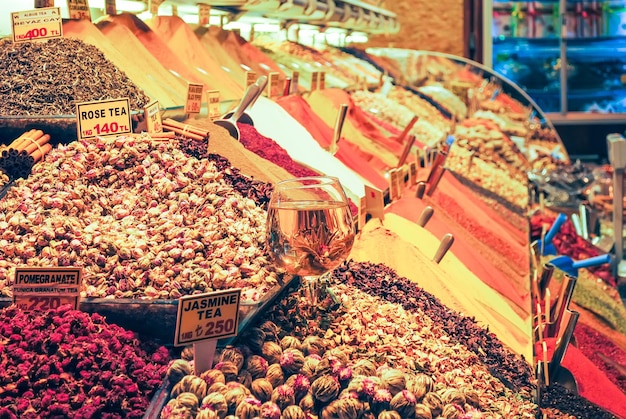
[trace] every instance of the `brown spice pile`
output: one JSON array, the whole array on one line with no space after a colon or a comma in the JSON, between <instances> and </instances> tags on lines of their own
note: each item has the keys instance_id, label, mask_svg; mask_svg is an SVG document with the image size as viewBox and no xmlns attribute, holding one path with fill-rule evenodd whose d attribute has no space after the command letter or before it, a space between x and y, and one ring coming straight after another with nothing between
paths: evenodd
<instances>
[{"instance_id":1,"label":"brown spice pile","mask_svg":"<svg viewBox=\"0 0 626 419\"><path fill-rule=\"evenodd\" d=\"M8 40L0 40L0 95L4 98L0 103L0 115L72 115L75 111L75 103L79 102L129 97L132 109L142 108L150 100L123 72L112 64L99 49L76 39L60 38L44 42L14 43Z\"/></svg>"}]
</instances>

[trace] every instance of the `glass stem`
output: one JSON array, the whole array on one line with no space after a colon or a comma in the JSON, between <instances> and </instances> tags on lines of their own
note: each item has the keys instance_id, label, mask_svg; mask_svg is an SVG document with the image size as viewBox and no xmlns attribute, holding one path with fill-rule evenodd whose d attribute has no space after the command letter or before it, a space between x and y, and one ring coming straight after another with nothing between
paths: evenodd
<instances>
[{"instance_id":1,"label":"glass stem","mask_svg":"<svg viewBox=\"0 0 626 419\"><path fill-rule=\"evenodd\" d=\"M305 297L311 306L315 306L319 303L320 293L320 285L319 276L302 276L302 288L304 292Z\"/></svg>"}]
</instances>

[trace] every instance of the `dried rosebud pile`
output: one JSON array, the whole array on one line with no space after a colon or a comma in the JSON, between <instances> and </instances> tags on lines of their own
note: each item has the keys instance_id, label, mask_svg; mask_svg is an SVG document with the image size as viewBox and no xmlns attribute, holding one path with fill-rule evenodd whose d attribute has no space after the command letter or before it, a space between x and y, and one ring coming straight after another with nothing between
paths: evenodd
<instances>
[{"instance_id":1,"label":"dried rosebud pile","mask_svg":"<svg viewBox=\"0 0 626 419\"><path fill-rule=\"evenodd\" d=\"M165 347L160 347L151 354L146 352L134 334L117 326L106 323L103 317L97 314L90 315L65 306L53 311L27 314L12 306L0 311L0 417L30 419L48 417L81 418L105 417L112 418L141 418L148 405L153 394L165 376L169 355Z\"/></svg>"},{"instance_id":2,"label":"dried rosebud pile","mask_svg":"<svg viewBox=\"0 0 626 419\"><path fill-rule=\"evenodd\" d=\"M516 365L496 338L443 306L432 297L423 299L418 291L410 295L410 286L403 293L403 280L382 265L352 263L337 271L329 293L323 296L319 309L333 307L310 317L311 306L296 292L289 294L270 308L259 325L244 332L239 339L239 346L223 350L217 357L213 369L202 373L206 387L192 377L179 373L192 370L181 366L170 375L179 377L170 401L160 416L167 419L183 413L192 417L232 415L247 418L257 417L266 403L267 417L371 418L470 418L505 417L534 418L538 408L533 402L530 368L521 361ZM388 289L391 281L399 280L397 292L410 303L433 303L427 307L416 305L406 310L401 304L378 297L372 284L368 293L358 290L368 272L372 282L383 280ZM484 351L499 350L495 358L503 362L499 369L486 363ZM450 326L453 319L462 330L457 336ZM191 361L190 351L183 351L183 357ZM340 300L340 305L331 303L333 297ZM356 278L347 278L347 271ZM437 320L430 317L431 309ZM496 378L494 371L504 378Z\"/></svg>"},{"instance_id":3,"label":"dried rosebud pile","mask_svg":"<svg viewBox=\"0 0 626 419\"><path fill-rule=\"evenodd\" d=\"M371 295L376 295L390 302L400 304L405 310L428 316L447 335L455 342L460 343L478 356L481 360L490 370L492 374L500 379L514 390L528 393L532 391L533 374L530 365L524 360L503 346L496 335L481 327L472 319L461 315L445 306L433 295L427 292L408 279L398 276L396 272L382 264L378 264L347 262L332 273L338 282L350 284Z\"/></svg>"},{"instance_id":4,"label":"dried rosebud pile","mask_svg":"<svg viewBox=\"0 0 626 419\"><path fill-rule=\"evenodd\" d=\"M254 200L256 204L266 210L274 187L271 184L256 180L242 174L240 170L232 166L228 160L222 156L212 153L208 153L208 142L181 136L179 140L181 149L189 155L199 159L203 158L207 158L214 163L219 171L223 173L225 181L244 196Z\"/></svg>"},{"instance_id":5,"label":"dried rosebud pile","mask_svg":"<svg viewBox=\"0 0 626 419\"><path fill-rule=\"evenodd\" d=\"M256 205L255 201L242 195L219 169L225 163L187 157L173 142L153 140L147 136L124 136L116 138L87 140L59 146L48 155L45 161L37 166L29 178L18 182L0 202L0 293L8 296L15 266L73 266L85 268L84 296L116 298L177 298L182 295L231 288L243 288L243 300L257 300L278 283L278 275L268 260L265 248L266 211Z\"/></svg>"},{"instance_id":6,"label":"dried rosebud pile","mask_svg":"<svg viewBox=\"0 0 626 419\"><path fill-rule=\"evenodd\" d=\"M532 374L527 363L503 347L495 335L478 326L474 320L460 315L445 307L437 298L423 290L410 281L397 275L392 269L380 264L357 263L349 262L339 268L333 273L336 280L356 286L369 294L382 296L385 300L400 304L406 309L417 314L418 319L430 318L452 339L448 344L459 342L477 355L481 362L487 366L491 374L499 379L509 388L526 398L532 390ZM613 416L580 396L571 393L564 388L556 385L544 391L541 403L542 410L549 418L566 417L570 414L576 415L585 412L581 417L608 418ZM478 387L486 386L485 382L477 382ZM549 412L542 408L549 407ZM510 413L503 416L510 418ZM366 324L371 327L369 320Z\"/></svg>"},{"instance_id":7,"label":"dried rosebud pile","mask_svg":"<svg viewBox=\"0 0 626 419\"><path fill-rule=\"evenodd\" d=\"M489 417L500 415L504 417L534 417L537 407L533 402L531 388L510 389L493 374L493 369L486 365L477 354L446 332L446 327L430 317L430 310L405 310L400 303L393 303L360 290L349 284L334 284L331 289L341 300L341 307L327 312L321 319L308 319L300 314L305 312L305 303L295 296L278 304L268 317L276 322L284 332L301 338L313 334L323 338L327 348L342 347L352 362L368 360L375 363L375 367L388 366L411 375L423 374L432 378L435 390L441 399L444 392L454 389L463 393L478 392L479 402L474 407ZM363 273L377 265L356 264L350 268L357 272L361 269ZM418 402L424 404L424 394L413 392ZM470 409L461 405L462 414L468 414ZM405 300L413 300L420 297L404 295ZM373 281L377 274L375 268L372 272ZM516 381L524 383L527 377ZM508 376L514 376L516 372L510 372Z\"/></svg>"}]
</instances>

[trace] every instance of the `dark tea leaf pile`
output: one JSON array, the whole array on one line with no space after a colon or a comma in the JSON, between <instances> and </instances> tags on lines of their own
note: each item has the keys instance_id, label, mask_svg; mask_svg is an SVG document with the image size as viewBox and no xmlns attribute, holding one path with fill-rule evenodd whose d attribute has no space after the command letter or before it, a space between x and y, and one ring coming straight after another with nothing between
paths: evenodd
<instances>
[{"instance_id":1,"label":"dark tea leaf pile","mask_svg":"<svg viewBox=\"0 0 626 419\"><path fill-rule=\"evenodd\" d=\"M132 110L140 108L149 102L149 98L129 79L127 75L110 62L99 49L78 39L60 38L41 42L14 43L7 39L0 40L0 108L0 115L71 115L75 113L75 103L107 99L129 98Z\"/></svg>"}]
</instances>

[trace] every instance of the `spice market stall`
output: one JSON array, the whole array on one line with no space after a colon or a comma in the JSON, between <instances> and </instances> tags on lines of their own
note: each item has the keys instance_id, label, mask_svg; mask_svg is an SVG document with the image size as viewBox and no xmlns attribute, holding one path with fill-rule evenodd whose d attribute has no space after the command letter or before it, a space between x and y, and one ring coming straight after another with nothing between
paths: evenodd
<instances>
[{"instance_id":1,"label":"spice market stall","mask_svg":"<svg viewBox=\"0 0 626 419\"><path fill-rule=\"evenodd\" d=\"M178 122L163 118L164 132L144 132L143 124L133 126L135 133L76 139L75 120L51 137L45 155L23 176L11 176L0 198L0 290L3 306L12 304L16 268L79 267L82 271L80 312L64 308L26 314L16 307L3 308L2 316L42 327L1 328L0 351L14 350L28 335L35 343L24 356L29 368L7 364L6 390L0 392L0 412L8 417L44 414L55 399L63 412L84 403L87 415L122 412L133 417L306 417L535 417L540 411L549 417L624 417L622 387L587 359L589 351L570 347L562 363L576 374L580 395L536 375L535 366L542 363L533 344L534 311L527 211L531 203L524 171L559 158L529 151L511 139L527 128L530 145L536 131L549 129L505 90L481 73L445 56L419 62L418 68L442 68L437 76L410 86L375 84L382 72L366 62L329 47L319 51L301 44L258 41L267 55L262 62L285 77L292 76L293 63L326 63L328 87L306 83L280 98L260 97L247 111L255 126L239 121L240 142L210 120L204 107ZM26 73L16 80L13 66L0 79L4 90L13 95L7 105L38 106L0 113L3 121L35 115L34 125L56 118L71 120L75 102L121 97L132 97L132 109L139 110L156 98L167 108L184 105L186 80L220 88L223 110L244 93L240 62L258 53L236 33L191 26L177 16L152 16L145 27L137 17L116 14L97 22L68 20L63 39L20 44L2 41L7 64L35 72L31 49L47 50L71 42L97 56L101 65L86 63L73 71L96 70L98 75L58 71L57 87L72 86L71 92L26 101L14 83L44 78ZM269 197L278 183L294 176L337 175L346 190L359 229L349 258L319 283L317 304L312 304L302 278L289 276L274 264L266 244ZM180 297L241 289L240 337L222 343L204 371L197 368L204 356L189 345L170 354L163 348L140 349L131 332L113 329L132 344L101 341L108 334L100 313L154 342L172 344ZM68 384L72 391L40 394L42 382L17 377L47 365L52 370L46 385ZM366 16L372 28L385 20L377 9L338 0L334 6ZM163 63L150 74L133 69L127 61L133 53L148 54ZM71 96L90 80L121 81L131 90L120 91L94 84L84 97ZM478 105L445 83L461 79L479 92ZM87 367L108 368L118 364L119 376L87 374ZM44 328L56 324L73 332L62 340ZM112 364L99 365L94 359L107 343ZM95 336L79 330L70 319L79 317L87 330L97 323ZM335 123L342 104L348 107L344 126ZM245 53L219 47L235 40ZM80 350L85 355L74 364L67 355ZM134 367L118 358L134 352ZM43 113L39 104L50 102L56 107ZM7 147L17 137L5 129ZM181 358L164 369L170 355ZM602 391L593 391L590 382L601 383ZM415 113L419 118L402 138ZM161 386L149 407L145 401ZM146 118L137 111L136 124ZM478 167L481 179L470 176ZM114 401L101 407L104 397Z\"/></svg>"}]
</instances>

